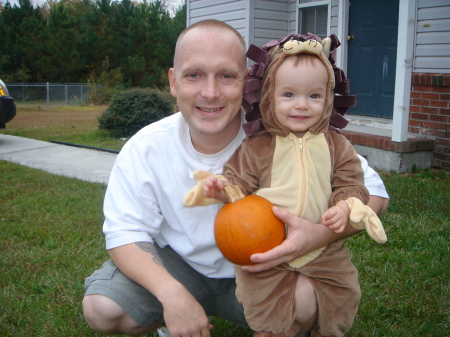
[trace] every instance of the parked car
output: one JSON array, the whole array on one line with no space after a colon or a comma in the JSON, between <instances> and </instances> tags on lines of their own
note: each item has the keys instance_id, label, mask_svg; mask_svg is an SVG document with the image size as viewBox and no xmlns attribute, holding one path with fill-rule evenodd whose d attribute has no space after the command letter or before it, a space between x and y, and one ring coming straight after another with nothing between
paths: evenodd
<instances>
[{"instance_id":1,"label":"parked car","mask_svg":"<svg viewBox=\"0 0 450 337\"><path fill-rule=\"evenodd\" d=\"M0 80L0 129L4 128L6 127L6 123L10 122L15 116L16 114L16 106L13 98L9 96L9 93L3 81Z\"/></svg>"}]
</instances>

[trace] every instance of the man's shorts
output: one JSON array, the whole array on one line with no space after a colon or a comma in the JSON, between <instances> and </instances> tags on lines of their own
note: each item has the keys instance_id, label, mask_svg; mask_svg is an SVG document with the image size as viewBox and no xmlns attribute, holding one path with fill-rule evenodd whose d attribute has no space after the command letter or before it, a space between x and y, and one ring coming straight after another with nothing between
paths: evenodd
<instances>
[{"instance_id":1,"label":"man's shorts","mask_svg":"<svg viewBox=\"0 0 450 337\"><path fill-rule=\"evenodd\" d=\"M235 295L236 284L234 279L214 279L204 276L193 269L174 251L168 246L162 249L155 245L166 268L171 275L186 287L203 307L207 315L219 317L230 321L238 326L248 328L244 315L242 306L237 301ZM111 260L107 260L102 267L85 280L85 295L99 294L107 297L114 301L132 318L141 326L146 326L156 322L164 323L162 304L148 291L121 273Z\"/></svg>"}]
</instances>

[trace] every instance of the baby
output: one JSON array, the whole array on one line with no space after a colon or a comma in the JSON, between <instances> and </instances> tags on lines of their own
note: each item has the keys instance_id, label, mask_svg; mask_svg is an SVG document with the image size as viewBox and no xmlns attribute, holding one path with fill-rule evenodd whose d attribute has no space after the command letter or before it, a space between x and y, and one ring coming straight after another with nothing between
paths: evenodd
<instances>
[{"instance_id":1,"label":"baby","mask_svg":"<svg viewBox=\"0 0 450 337\"><path fill-rule=\"evenodd\" d=\"M323 225L336 232L342 232L349 221L356 228L366 228L371 236L379 242L386 242L386 237L382 225L375 213L365 205L369 199L369 193L364 185L364 176L359 158L351 144L344 136L329 128L334 99L335 75L333 67L328 59L331 42L330 38L322 40L311 34L307 36L293 35L288 39L284 39L269 50L270 60L262 81L259 106L262 118L262 130L246 138L229 160L224 165L223 173L224 179L211 175L202 181L203 196L227 202L223 187L228 184L238 185L246 195L256 194L269 200L275 205L286 209L298 216ZM301 327L295 322L295 289L300 272L309 278L316 292L319 316L318 325L314 333L327 336L343 336L351 327L358 308L360 293L357 271L351 260L350 254L343 240L339 240L306 255L267 271L252 273L236 268L237 298L243 304L246 320L257 336L295 336Z\"/></svg>"}]
</instances>

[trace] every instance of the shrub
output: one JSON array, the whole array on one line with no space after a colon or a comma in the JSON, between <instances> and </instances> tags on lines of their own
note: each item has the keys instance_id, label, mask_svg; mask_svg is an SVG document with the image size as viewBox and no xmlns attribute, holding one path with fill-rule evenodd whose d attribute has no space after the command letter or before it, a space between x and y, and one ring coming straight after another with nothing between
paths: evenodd
<instances>
[{"instance_id":1,"label":"shrub","mask_svg":"<svg viewBox=\"0 0 450 337\"><path fill-rule=\"evenodd\" d=\"M113 97L110 104L105 112L98 118L99 122L99 128L109 131L112 137L119 138L125 138L131 136L145 126L172 114L173 112L172 102L166 98L161 92L155 89L144 89L136 88L116 93Z\"/></svg>"}]
</instances>

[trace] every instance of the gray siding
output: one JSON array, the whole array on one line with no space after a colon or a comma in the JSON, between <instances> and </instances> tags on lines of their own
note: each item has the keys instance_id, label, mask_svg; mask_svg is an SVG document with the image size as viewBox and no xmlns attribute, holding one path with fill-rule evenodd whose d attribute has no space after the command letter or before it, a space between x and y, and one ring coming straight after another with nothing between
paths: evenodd
<instances>
[{"instance_id":1,"label":"gray siding","mask_svg":"<svg viewBox=\"0 0 450 337\"><path fill-rule=\"evenodd\" d=\"M210 0L193 0L188 1L187 14L187 24L188 26L199 21L207 19L216 19L227 23L239 31L239 32L244 38L248 45L248 34L250 21L248 16L249 10L248 11L249 1L247 0L224 0L220 1Z\"/></svg>"},{"instance_id":2,"label":"gray siding","mask_svg":"<svg viewBox=\"0 0 450 337\"><path fill-rule=\"evenodd\" d=\"M450 2L447 0L418 0L417 16L416 35L414 55L414 72L445 73L450 73Z\"/></svg>"},{"instance_id":3,"label":"gray siding","mask_svg":"<svg viewBox=\"0 0 450 337\"><path fill-rule=\"evenodd\" d=\"M299 1L294 0L290 0L289 3L288 23L289 33L290 34L298 33L297 25L297 2Z\"/></svg>"},{"instance_id":4,"label":"gray siding","mask_svg":"<svg viewBox=\"0 0 450 337\"><path fill-rule=\"evenodd\" d=\"M339 0L332 0L331 3L331 15L329 25L330 28L329 33L328 35L333 34L338 35L338 25L339 5Z\"/></svg>"},{"instance_id":5,"label":"gray siding","mask_svg":"<svg viewBox=\"0 0 450 337\"><path fill-rule=\"evenodd\" d=\"M279 0L275 1L261 0L255 0L253 3L254 26L253 24L253 38L251 42L256 45L261 46L273 39L281 38L288 35L289 29L288 30L289 21L288 23L289 4L290 0Z\"/></svg>"},{"instance_id":6,"label":"gray siding","mask_svg":"<svg viewBox=\"0 0 450 337\"><path fill-rule=\"evenodd\" d=\"M219 1L211 0L191 0L187 2L187 24L189 25L202 20L211 18L221 20L226 22L238 30L244 38L248 46L251 42L256 45L261 46L273 39L281 38L291 33L298 33L297 20L297 0L223 0ZM338 8L339 0L331 0L330 15L330 32L337 34L338 17Z\"/></svg>"},{"instance_id":7,"label":"gray siding","mask_svg":"<svg viewBox=\"0 0 450 337\"><path fill-rule=\"evenodd\" d=\"M252 43L259 46L263 45L272 39L276 39L288 35L288 16L290 0L223 0L219 1L211 0L192 0L188 2L187 24L190 25L196 22L206 19L217 19L226 22L238 30L244 38L248 46Z\"/></svg>"}]
</instances>

